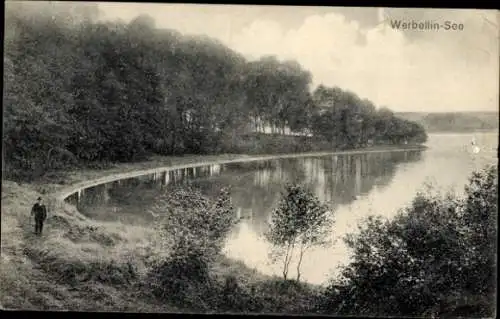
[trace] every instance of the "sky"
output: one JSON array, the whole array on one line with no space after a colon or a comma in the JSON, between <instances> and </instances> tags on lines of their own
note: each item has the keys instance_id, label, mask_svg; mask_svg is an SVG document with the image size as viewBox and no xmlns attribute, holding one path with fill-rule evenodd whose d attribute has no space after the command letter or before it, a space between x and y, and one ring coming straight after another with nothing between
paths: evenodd
<instances>
[{"instance_id":1,"label":"sky","mask_svg":"<svg viewBox=\"0 0 500 319\"><path fill-rule=\"evenodd\" d=\"M121 19L127 22L140 14L147 14L156 19L156 27L174 29L186 34L204 34L218 39L234 50L243 54L249 59L256 59L263 55L275 55L281 60L294 59L313 74L313 85L337 86L356 93L362 98L368 98L378 106L386 106L395 111L445 112L456 111L499 111L499 12L490 10L411 9L336 7L222 5L118 3L98 3L104 21ZM397 20L432 21L442 24L446 21L463 25L463 30L394 30L390 23Z\"/></svg>"}]
</instances>

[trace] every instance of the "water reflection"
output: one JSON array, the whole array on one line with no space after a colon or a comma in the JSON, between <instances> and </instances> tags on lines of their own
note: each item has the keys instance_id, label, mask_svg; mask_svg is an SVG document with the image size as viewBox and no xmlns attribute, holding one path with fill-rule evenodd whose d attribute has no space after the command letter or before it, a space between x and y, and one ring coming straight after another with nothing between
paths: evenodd
<instances>
[{"instance_id":1,"label":"water reflection","mask_svg":"<svg viewBox=\"0 0 500 319\"><path fill-rule=\"evenodd\" d=\"M146 211L159 195L174 186L180 186L190 183L209 196L216 196L222 186L231 186L233 203L236 208L236 215L243 220L229 237L225 251L232 257L240 259L266 273L281 273L275 266L267 265L268 245L261 236L267 227L271 211L275 206L286 182L298 182L313 190L320 200L329 203L334 210L336 223L331 233L337 237L354 230L359 220L372 213L380 214L390 217L400 208L409 202L426 179L432 176L442 186L456 186L459 190L466 182L470 172L489 161L493 153L470 154L464 148L470 141L470 136L439 135L431 137L428 150L424 152L415 151L388 153L373 153L346 155L331 155L318 157L294 158L206 166L176 170L127 179L90 188L74 194L66 200L77 205L82 213L99 220L120 220L126 223L150 225L152 218ZM320 284L329 274L332 268L346 261L348 257L346 248L341 241L335 247L311 251L303 264L303 279ZM481 137L481 149L496 149L498 133L487 137Z\"/></svg>"},{"instance_id":2,"label":"water reflection","mask_svg":"<svg viewBox=\"0 0 500 319\"><path fill-rule=\"evenodd\" d=\"M126 179L90 188L72 195L68 200L76 205L83 214L98 220L118 220L124 223L151 225L154 217L146 211L151 206L162 192L168 191L171 187L191 184L207 195L213 197L217 195L222 186L231 186L232 201L241 222L230 235L226 247L226 253L234 258L241 259L251 266L270 274L280 274L278 266L268 264L268 254L269 248L262 235L267 229L272 209L276 206L285 183L290 182L300 183L313 191L320 200L329 204L335 213L336 224L331 234L337 235L347 232L356 224L356 220L368 211L366 206L356 206L357 202L368 204L363 198L374 192L379 193L389 186L400 164L409 165L421 161L422 153L418 151L411 152L377 153L282 159L187 168ZM346 259L347 252L343 244L328 250L311 250L308 260L303 261L304 279L314 282L321 282L331 270L330 264L318 265L321 261L325 262L329 260L333 266ZM384 205L378 203L378 207L385 209Z\"/></svg>"},{"instance_id":3,"label":"water reflection","mask_svg":"<svg viewBox=\"0 0 500 319\"><path fill-rule=\"evenodd\" d=\"M285 183L292 182L302 184L314 192L321 201L329 203L334 210L337 206L347 205L366 195L376 186L379 190L389 185L395 173L398 163L409 163L421 160L421 152L417 151L410 152L376 153L345 155L332 155L319 157L291 158L221 165L213 165L162 172L126 179L89 188L76 193L69 197L67 201L76 205L82 213L99 220L120 220L124 222L151 222L152 218L146 211L159 195L174 186L180 186L190 183L209 196L215 196L222 186L231 186L233 203L238 208L237 213L255 231L260 234L265 231L271 210L276 204Z\"/></svg>"},{"instance_id":4,"label":"water reflection","mask_svg":"<svg viewBox=\"0 0 500 319\"><path fill-rule=\"evenodd\" d=\"M223 170L222 165L212 165L193 168L187 168L163 172L115 181L110 183L99 185L82 190L68 197L66 201L77 206L80 212L94 219L106 221L119 220L123 222L138 223L150 223L152 220L152 216L146 213L148 206L154 203L156 197L170 187L184 185L193 180L199 178L211 178L220 174Z\"/></svg>"}]
</instances>

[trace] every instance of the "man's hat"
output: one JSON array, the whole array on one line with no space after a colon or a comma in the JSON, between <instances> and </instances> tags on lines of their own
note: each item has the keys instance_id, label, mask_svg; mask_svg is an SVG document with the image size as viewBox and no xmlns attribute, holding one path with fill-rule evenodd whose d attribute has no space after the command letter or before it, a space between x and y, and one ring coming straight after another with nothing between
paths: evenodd
<instances>
[{"instance_id":1,"label":"man's hat","mask_svg":"<svg viewBox=\"0 0 500 319\"><path fill-rule=\"evenodd\" d=\"M38 197L37 200L42 200L42 198L40 197Z\"/></svg>"}]
</instances>

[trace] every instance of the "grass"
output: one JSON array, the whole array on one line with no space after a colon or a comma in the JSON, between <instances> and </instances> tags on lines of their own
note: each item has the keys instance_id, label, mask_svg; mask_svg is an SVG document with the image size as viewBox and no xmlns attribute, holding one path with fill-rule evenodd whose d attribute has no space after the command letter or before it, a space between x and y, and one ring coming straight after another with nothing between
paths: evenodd
<instances>
[{"instance_id":1,"label":"grass","mask_svg":"<svg viewBox=\"0 0 500 319\"><path fill-rule=\"evenodd\" d=\"M250 269L242 262L221 256L212 271L216 278L218 277L221 282L227 278L234 278L238 286L238 290L240 294L245 296L252 302L248 302L243 307L246 311L262 313L303 314L310 312L311 306L314 302L314 298L318 296L322 291L322 287L306 283L298 283L293 280L284 281L282 277L262 275L255 269Z\"/></svg>"},{"instance_id":2,"label":"grass","mask_svg":"<svg viewBox=\"0 0 500 319\"><path fill-rule=\"evenodd\" d=\"M168 253L169 249L159 239L154 229L122 224L118 222L97 222L87 218L70 205L56 201L51 194L75 183L126 172L163 166L244 158L251 155L224 154L220 155L192 155L173 157L153 157L149 160L136 163L114 164L104 169L69 170L48 174L30 183L2 182L1 235L0 306L4 309L45 310L158 312L175 312L181 309L156 299L142 284L150 266ZM281 279L264 275L248 267L241 262L221 257L211 270L221 282L229 276L234 276L242 289L251 295L258 296L258 310L265 312L301 312L300 306L316 293L312 285L288 285L284 287ZM29 218L30 209L38 195L46 198L49 214L42 237L38 238L33 235L33 225Z\"/></svg>"},{"instance_id":3,"label":"grass","mask_svg":"<svg viewBox=\"0 0 500 319\"><path fill-rule=\"evenodd\" d=\"M2 308L13 309L36 310L120 311L173 311L169 306L159 303L139 289L138 285L150 259L160 255L165 251L156 238L153 230L134 226L127 226L116 223L97 223L84 217L73 206L61 204L51 211L41 238L35 237L28 216L33 201L39 194L30 189L5 180L2 184L1 273L2 280L0 301Z\"/></svg>"},{"instance_id":4,"label":"grass","mask_svg":"<svg viewBox=\"0 0 500 319\"><path fill-rule=\"evenodd\" d=\"M40 194L26 186L5 180L2 184L1 268L0 305L5 309L95 311L162 312L188 311L156 299L142 284L145 280L149 267L168 253L170 247L165 247L156 235L155 229L110 222L95 222L80 214L73 206L66 204L54 204L45 223L44 232L41 238L35 237L33 233L33 227L29 220L29 214L32 203ZM248 267L243 263L222 256L215 264L212 271L221 284L227 276L236 276L239 284L248 291L253 287L263 296L264 304L261 309L276 310L295 303L284 297L280 303L275 303L276 287L267 284L272 281L279 282L279 278L268 277Z\"/></svg>"}]
</instances>

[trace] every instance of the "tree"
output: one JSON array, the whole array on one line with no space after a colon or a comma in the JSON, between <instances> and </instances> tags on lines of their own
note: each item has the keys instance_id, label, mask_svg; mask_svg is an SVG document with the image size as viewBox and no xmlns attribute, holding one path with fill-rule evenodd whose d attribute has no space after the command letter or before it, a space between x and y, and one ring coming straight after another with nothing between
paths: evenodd
<instances>
[{"instance_id":1,"label":"tree","mask_svg":"<svg viewBox=\"0 0 500 319\"><path fill-rule=\"evenodd\" d=\"M337 88L318 87L314 93L310 92L311 74L295 61L280 61L275 57L264 57L252 63L219 42L206 36L184 36L176 31L156 28L154 19L146 15L139 15L129 23L99 21L99 10L94 4L8 3L6 10L4 93L4 132L5 164L11 177L28 177L77 164L95 165L143 159L152 154L167 155L193 153L199 154L240 152L246 146L242 140L252 122L259 133L270 127L272 132L284 134L285 129L299 133L313 133L321 148L329 142L332 147L356 148L364 144L371 138L378 137L379 142L397 143L403 140L422 141L426 133L421 127L402 122L392 116L379 119L356 95ZM280 148L273 147L272 151L297 152L305 139L297 138L291 143L280 143ZM256 143L266 145L264 139ZM399 130L391 130L391 125Z\"/></svg>"},{"instance_id":2,"label":"tree","mask_svg":"<svg viewBox=\"0 0 500 319\"><path fill-rule=\"evenodd\" d=\"M311 192L306 190L299 186L288 184L286 187L278 206L272 213L272 220L269 231L265 234L267 238L277 250L274 252L280 255L284 255L283 266L283 278L287 280L290 263L296 247L298 246L299 259L297 265L297 275L296 280L300 281L300 269L304 254L310 247L321 245L327 245L330 232L333 221L331 214L327 206L321 203Z\"/></svg>"}]
</instances>

